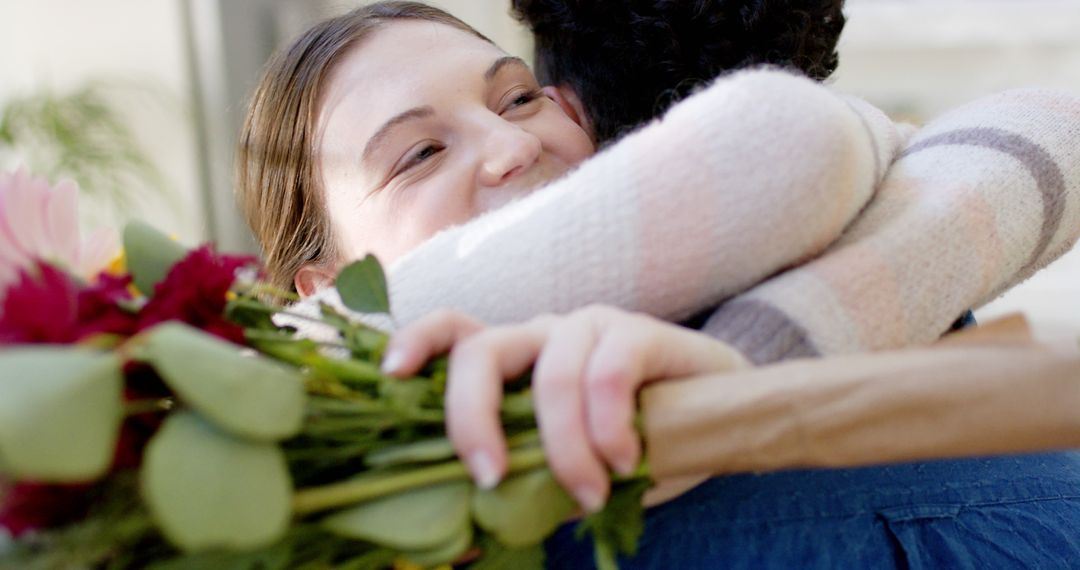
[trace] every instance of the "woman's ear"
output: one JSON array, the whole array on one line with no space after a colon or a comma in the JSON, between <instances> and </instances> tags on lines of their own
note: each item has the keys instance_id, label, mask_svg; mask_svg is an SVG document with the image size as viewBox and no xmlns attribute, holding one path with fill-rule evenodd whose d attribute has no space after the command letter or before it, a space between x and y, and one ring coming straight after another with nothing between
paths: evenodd
<instances>
[{"instance_id":1,"label":"woman's ear","mask_svg":"<svg viewBox=\"0 0 1080 570\"><path fill-rule=\"evenodd\" d=\"M335 277L334 273L331 269L324 266L315 264L306 264L297 273L294 278L294 284L299 295L305 298L310 296L322 289L334 286Z\"/></svg>"},{"instance_id":2,"label":"woman's ear","mask_svg":"<svg viewBox=\"0 0 1080 570\"><path fill-rule=\"evenodd\" d=\"M592 127L581 100L576 92L570 87L566 85L560 85L558 86L546 86L542 88L543 94L559 105L567 116L585 130L592 138Z\"/></svg>"}]
</instances>

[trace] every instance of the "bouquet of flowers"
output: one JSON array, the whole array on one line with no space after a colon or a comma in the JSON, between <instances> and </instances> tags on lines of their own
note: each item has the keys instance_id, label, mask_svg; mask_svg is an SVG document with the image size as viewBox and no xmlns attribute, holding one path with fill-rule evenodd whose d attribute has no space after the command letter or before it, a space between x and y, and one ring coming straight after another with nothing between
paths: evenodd
<instances>
[{"instance_id":1,"label":"bouquet of flowers","mask_svg":"<svg viewBox=\"0 0 1080 570\"><path fill-rule=\"evenodd\" d=\"M0 176L0 528L14 539L0 545L0 563L22 568L228 568L232 569L425 567L452 564L472 568L542 568L543 540L576 512L575 504L547 471L535 423L528 376L508 384L500 413L510 445L510 476L492 491L476 488L446 437L444 419L445 358L430 362L418 376L403 380L385 376L378 368L388 336L324 304L317 321L338 331L335 342L315 342L274 321L294 295L261 284L255 258L217 254L209 245L189 251L143 223L131 223L123 233L123 258L109 263L107 235L79 244L73 186L56 187L20 173ZM606 508L580 522L579 533L593 538L598 566L612 569L618 555L632 555L643 527L641 497L650 482L644 464L633 477L617 479ZM363 314L390 311L382 269L373 257L348 265L335 281L346 307Z\"/></svg>"}]
</instances>

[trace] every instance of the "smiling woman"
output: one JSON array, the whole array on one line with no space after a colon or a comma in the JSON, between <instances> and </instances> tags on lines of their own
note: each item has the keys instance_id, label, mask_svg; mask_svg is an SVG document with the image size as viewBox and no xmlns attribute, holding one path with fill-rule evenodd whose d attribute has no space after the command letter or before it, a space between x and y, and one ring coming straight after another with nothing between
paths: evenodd
<instances>
[{"instance_id":1,"label":"smiling woman","mask_svg":"<svg viewBox=\"0 0 1080 570\"><path fill-rule=\"evenodd\" d=\"M318 24L270 63L254 97L241 136L237 162L237 186L240 204L263 249L269 276L278 287L309 293L330 283L340 262L369 250L388 262L441 229L497 207L558 176L593 153L593 146L570 104L551 90L547 98L524 61L508 55L475 30L441 10L413 3L381 3ZM407 207L410 216L395 215Z\"/></svg>"},{"instance_id":2,"label":"smiling woman","mask_svg":"<svg viewBox=\"0 0 1080 570\"><path fill-rule=\"evenodd\" d=\"M585 131L552 99L544 96L528 65L472 33L433 22L405 21L381 29L346 54L330 76L320 106L318 156L331 224L343 248L340 254L346 259L358 258L369 251L388 264L442 228L470 220L552 180L592 154L593 147ZM334 269L310 263L298 273L297 286L303 294L329 283ZM407 208L408 216L395 215Z\"/></svg>"}]
</instances>

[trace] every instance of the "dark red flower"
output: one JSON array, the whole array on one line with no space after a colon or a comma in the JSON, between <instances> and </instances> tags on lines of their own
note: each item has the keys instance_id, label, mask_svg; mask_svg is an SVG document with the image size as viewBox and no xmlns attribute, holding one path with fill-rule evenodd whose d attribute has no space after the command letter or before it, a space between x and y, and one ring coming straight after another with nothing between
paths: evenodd
<instances>
[{"instance_id":1,"label":"dark red flower","mask_svg":"<svg viewBox=\"0 0 1080 570\"><path fill-rule=\"evenodd\" d=\"M95 284L80 291L78 297L78 316L79 338L81 339L96 333L107 333L125 336L133 335L136 331L137 317L135 313L123 307L123 303L133 301L129 286L133 279L128 275L118 277L102 273Z\"/></svg>"},{"instance_id":2,"label":"dark red flower","mask_svg":"<svg viewBox=\"0 0 1080 570\"><path fill-rule=\"evenodd\" d=\"M227 340L244 345L243 328L227 320L224 313L227 300L227 295L239 269L256 263L255 257L218 255L207 245L190 252L185 258L173 266L164 280L155 286L155 291L147 305L140 311L137 329L141 330L162 322L172 320L181 321Z\"/></svg>"},{"instance_id":3,"label":"dark red flower","mask_svg":"<svg viewBox=\"0 0 1080 570\"><path fill-rule=\"evenodd\" d=\"M121 306L118 302L132 299L127 288L130 277L118 278L103 274L93 286L82 286L65 272L47 263L40 262L21 272L17 282L7 290L0 316L0 343L73 343L97 333L107 333L128 336L135 331L135 315Z\"/></svg>"},{"instance_id":4,"label":"dark red flower","mask_svg":"<svg viewBox=\"0 0 1080 570\"><path fill-rule=\"evenodd\" d=\"M16 283L8 288L0 315L0 343L73 343L77 338L77 318L78 286L66 273L48 264L38 263L33 267L22 270Z\"/></svg>"},{"instance_id":5,"label":"dark red flower","mask_svg":"<svg viewBox=\"0 0 1080 570\"><path fill-rule=\"evenodd\" d=\"M166 415L156 410L144 413L132 413L126 416L122 424L114 456L112 467L113 471L137 468L141 463L144 449L149 440L159 428ZM136 403L159 400L171 396L172 392L163 382L153 368L143 362L131 361L126 364L124 369L125 381L123 397L126 403Z\"/></svg>"},{"instance_id":6,"label":"dark red flower","mask_svg":"<svg viewBox=\"0 0 1080 570\"><path fill-rule=\"evenodd\" d=\"M89 507L93 484L76 484L66 485L23 482L11 485L7 492L0 496L0 527L6 528L13 536L18 537L28 531L55 527L84 517Z\"/></svg>"}]
</instances>

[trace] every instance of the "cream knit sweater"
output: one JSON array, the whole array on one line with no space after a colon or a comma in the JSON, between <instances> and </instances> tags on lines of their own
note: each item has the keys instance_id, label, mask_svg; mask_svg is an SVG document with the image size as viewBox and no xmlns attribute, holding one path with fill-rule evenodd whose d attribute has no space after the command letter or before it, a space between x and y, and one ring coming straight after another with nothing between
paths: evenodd
<instances>
[{"instance_id":1,"label":"cream knit sweater","mask_svg":"<svg viewBox=\"0 0 1080 570\"><path fill-rule=\"evenodd\" d=\"M962 311L983 305L1067 252L1080 239L1080 97L1053 91L1022 89L983 98L933 121L911 139L869 205L843 236L818 259L768 280L725 304L706 323L704 331L737 347L759 364L799 356L845 353L931 342L939 338ZM1080 301L1074 306L1060 308L1080 316Z\"/></svg>"},{"instance_id":2,"label":"cream knit sweater","mask_svg":"<svg viewBox=\"0 0 1080 570\"><path fill-rule=\"evenodd\" d=\"M391 300L397 324L405 324L439 307L453 307L492 323L520 321L545 312L563 312L592 303L604 303L677 321L731 298L710 318L705 331L735 345L756 361L902 345L938 337L963 309L977 305L1024 278L1066 250L1080 234L1080 156L1068 143L1080 121L1080 100L1043 92L1012 93L978 102L932 123L913 140L892 170L888 170L904 142L893 123L878 110L858 100L839 97L817 83L778 71L749 71L728 76L673 108L664 118L623 139L564 178L504 208L438 234L389 268ZM1057 171L1059 184L1035 182L1034 166ZM310 310L315 299L340 304L332 290L300 304ZM983 131L1003 134L980 145L955 136L984 140ZM1043 149L1025 160L1027 147ZM828 247L829 254L807 263Z\"/></svg>"}]
</instances>

